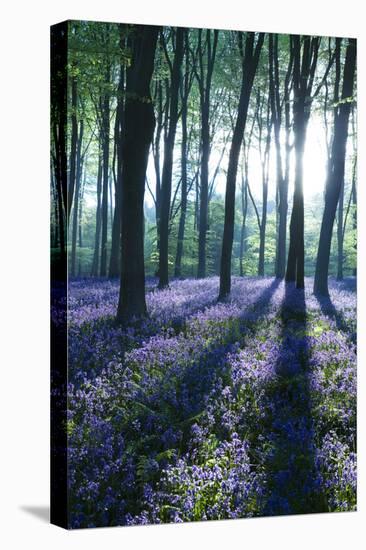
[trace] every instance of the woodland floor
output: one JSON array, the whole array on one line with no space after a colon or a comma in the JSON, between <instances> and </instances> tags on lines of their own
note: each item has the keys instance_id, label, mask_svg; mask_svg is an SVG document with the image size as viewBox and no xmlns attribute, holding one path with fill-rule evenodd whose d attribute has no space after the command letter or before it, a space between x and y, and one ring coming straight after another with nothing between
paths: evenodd
<instances>
[{"instance_id":1,"label":"woodland floor","mask_svg":"<svg viewBox=\"0 0 366 550\"><path fill-rule=\"evenodd\" d=\"M330 283L330 299L319 300L311 293L312 279L306 279L305 293L272 278L233 278L231 298L226 304L217 304L218 277L201 280L175 280L167 291L155 291L156 281L148 280L147 302L150 318L126 329L115 324L114 317L118 300L118 282L93 279L73 280L69 286L69 414L68 419L71 527L172 522L299 513L354 510L356 506L356 310L355 278Z\"/></svg>"}]
</instances>

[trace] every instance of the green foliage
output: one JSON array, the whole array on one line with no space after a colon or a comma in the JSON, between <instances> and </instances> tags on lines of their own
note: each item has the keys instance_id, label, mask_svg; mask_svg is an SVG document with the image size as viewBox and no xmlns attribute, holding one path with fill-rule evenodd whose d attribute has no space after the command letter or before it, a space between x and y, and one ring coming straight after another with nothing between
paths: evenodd
<instances>
[{"instance_id":1,"label":"green foliage","mask_svg":"<svg viewBox=\"0 0 366 550\"><path fill-rule=\"evenodd\" d=\"M67 155L70 165L71 116L75 114L78 121L84 120L84 135L82 147L84 178L82 202L82 246L77 248L76 252L80 275L90 275L94 251L96 223L96 194L101 134L101 97L108 95L110 102L110 147L109 166L115 161L114 138L114 126L118 99L126 95L118 86L120 74L131 64L132 54L130 40L134 31L134 25L80 21L70 21L69 25L68 74L68 102ZM206 250L206 272L208 276L219 274L224 218L224 196L228 155L240 90L238 33L220 31L210 93L211 100L210 113L211 157L209 171L210 186L216 169L215 163L225 146L226 152L218 169L209 204ZM187 69L192 79L187 107L188 144L187 165L189 190L181 272L183 277L196 276L198 260L198 222L199 180L201 125L201 109L198 79L193 67L197 55L199 40L199 29L189 29L188 36L190 53L183 63L183 74ZM256 76L254 90L250 100L245 136L246 144L252 127L253 131L249 164L257 167L260 174L259 150L265 143L259 143L259 122L265 123L267 114L266 98L269 94L268 61L269 39L267 34L264 44ZM243 247L242 262L244 275L255 276L258 270L259 230L253 205L249 199L243 246L241 242L242 224L241 197L237 196L236 205L232 262L232 274L240 275L240 255ZM354 145L347 149L344 206L344 217L349 206L344 233L343 275L353 274L356 266L356 249L355 206L350 199L353 164L355 157L355 120L353 116L349 139ZM157 46L152 84L152 94L157 120L159 105L156 94L157 86L161 82L163 127L160 146L160 171L163 163L164 120L168 114L165 107L169 91L170 67L174 54L174 28L163 27L165 49L160 38ZM321 189L318 195L305 200L305 275L314 274L324 201L323 193ZM172 193L175 198L169 238L169 275L174 276L180 208L181 147L182 129L179 121L175 140ZM274 180L275 163L273 142L271 149L268 208L265 244L265 275L274 274L276 252L276 214ZM145 203L145 270L147 275L156 275L159 260L155 209L147 192L150 201ZM334 104L330 91L335 81L335 67L328 74L328 99L323 86L313 102L312 111L328 125L328 141L332 130L334 108L344 102L355 102L354 96ZM289 58L290 35L280 34L278 38L278 68L282 94ZM329 42L323 41L319 51L318 66L315 76L315 86L320 83L329 59L328 45L334 46L334 38ZM335 222L330 260L330 275L337 274L337 224ZM55 250L58 242L57 226L57 205L54 199L51 215L52 245ZM250 181L259 215L262 211L260 184ZM76 81L78 98L76 109L71 109L71 83ZM108 213L109 221L107 251L109 256L111 244L112 213L110 207ZM108 202L113 202L116 166L110 173L112 192ZM291 214L291 189L293 173L290 179L288 225ZM256 112L259 91L263 102L260 112ZM241 154L238 174L243 174L243 158ZM346 42L342 43L342 63L344 62ZM154 177L149 171L148 176L154 190ZM206 69L207 56L203 55L203 69ZM205 44L206 30L200 35ZM69 248L71 239L70 233L67 244Z\"/></svg>"}]
</instances>

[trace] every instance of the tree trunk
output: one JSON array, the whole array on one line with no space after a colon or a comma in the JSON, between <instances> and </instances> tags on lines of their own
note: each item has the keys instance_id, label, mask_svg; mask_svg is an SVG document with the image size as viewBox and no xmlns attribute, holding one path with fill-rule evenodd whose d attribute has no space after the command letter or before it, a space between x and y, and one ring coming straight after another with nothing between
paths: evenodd
<instances>
[{"instance_id":1,"label":"tree trunk","mask_svg":"<svg viewBox=\"0 0 366 550\"><path fill-rule=\"evenodd\" d=\"M260 120L259 143L259 149L261 158L262 172L262 212L260 226L260 239L258 265L258 276L264 276L265 258L265 240L266 232L267 214L268 192L269 170L269 163L271 140L272 122L270 114L270 103L268 98L266 118L266 136L264 152L262 154L262 147L261 143L262 137L262 120ZM258 116L258 121L262 116L263 103L261 108L259 109Z\"/></svg>"},{"instance_id":2,"label":"tree trunk","mask_svg":"<svg viewBox=\"0 0 366 550\"><path fill-rule=\"evenodd\" d=\"M79 136L77 142L76 163L75 186L74 199L73 212L72 235L71 258L71 276L74 277L76 276L76 249L78 226L79 203L80 195L81 182L82 170L82 156L81 152L83 137L83 132L84 124L82 119L80 123L80 127Z\"/></svg>"},{"instance_id":3,"label":"tree trunk","mask_svg":"<svg viewBox=\"0 0 366 550\"><path fill-rule=\"evenodd\" d=\"M337 226L337 280L343 280L343 244L344 240L343 239L344 235L343 230L343 221L344 217L343 213L344 209L344 180L343 180L340 191L338 207Z\"/></svg>"},{"instance_id":4,"label":"tree trunk","mask_svg":"<svg viewBox=\"0 0 366 550\"><path fill-rule=\"evenodd\" d=\"M117 320L124 322L146 315L144 257L144 198L145 182L149 151L153 135L155 122L153 105L151 101L150 84L154 67L154 61L157 38L159 31L159 27L138 25L134 27L132 61L126 72L126 94L122 151L123 155L122 164L121 222L122 232L121 267L120 293L117 314Z\"/></svg>"},{"instance_id":5,"label":"tree trunk","mask_svg":"<svg viewBox=\"0 0 366 550\"><path fill-rule=\"evenodd\" d=\"M92 276L98 277L99 271L100 245L101 214L101 201L102 179L102 158L101 151L99 151L98 169L97 178L97 196L96 219L96 223L95 240L93 260L92 267Z\"/></svg>"},{"instance_id":6,"label":"tree trunk","mask_svg":"<svg viewBox=\"0 0 366 550\"><path fill-rule=\"evenodd\" d=\"M76 161L77 147L78 133L77 110L77 81L75 75L71 81L71 133L70 156L70 163L68 189L68 196L67 219L69 221L72 206L74 195L75 184L76 170Z\"/></svg>"},{"instance_id":7,"label":"tree trunk","mask_svg":"<svg viewBox=\"0 0 366 550\"><path fill-rule=\"evenodd\" d=\"M168 250L169 232L169 222L172 180L173 154L176 130L178 118L178 100L181 75L181 67L183 59L183 47L184 29L177 27L176 34L176 40L174 58L171 73L171 83L169 113L169 125L164 145L164 157L162 173L161 188L160 246L159 257L159 289L167 287L169 283Z\"/></svg>"},{"instance_id":8,"label":"tree trunk","mask_svg":"<svg viewBox=\"0 0 366 550\"><path fill-rule=\"evenodd\" d=\"M102 108L102 140L103 162L103 173L102 196L102 223L101 246L101 251L100 274L103 277L107 276L107 246L108 224L108 196L109 174L109 160L110 130L110 102L109 93L104 94ZM106 82L110 82L110 67L108 63L105 76Z\"/></svg>"},{"instance_id":9,"label":"tree trunk","mask_svg":"<svg viewBox=\"0 0 366 550\"><path fill-rule=\"evenodd\" d=\"M289 144L291 125L290 120L290 107L289 103L290 85L290 81L293 59L291 48L284 86L283 98L285 114L285 130L286 134L285 155L285 167L283 170L280 136L282 121L282 107L280 95L279 60L278 59L278 35L269 35L269 70L270 100L272 115L276 156L276 197L278 201L276 214L277 218L277 239L276 246L275 277L281 279L285 277L286 263L286 243L288 200L289 166L290 147Z\"/></svg>"},{"instance_id":10,"label":"tree trunk","mask_svg":"<svg viewBox=\"0 0 366 550\"><path fill-rule=\"evenodd\" d=\"M182 179L181 184L181 205L177 241L177 245L174 277L181 277L181 266L183 254L184 237L187 207L188 192L187 169L187 161L188 149L187 145L188 141L187 124L187 110L188 98L190 87L190 81L188 69L189 62L188 35L186 32L185 37L185 48L186 64L182 97L182 111L181 116L182 130L181 153L181 175Z\"/></svg>"},{"instance_id":11,"label":"tree trunk","mask_svg":"<svg viewBox=\"0 0 366 550\"><path fill-rule=\"evenodd\" d=\"M243 277L244 275L244 258L246 251L246 223L248 203L248 184L246 175L242 180L241 191L241 199L242 217L242 221L240 239L240 251L239 258L240 272L240 276Z\"/></svg>"},{"instance_id":12,"label":"tree trunk","mask_svg":"<svg viewBox=\"0 0 366 550\"><path fill-rule=\"evenodd\" d=\"M238 109L238 113L233 135L229 158L226 186L225 203L225 213L220 270L220 281L219 300L224 300L230 292L231 288L231 260L234 230L235 202L235 192L238 161L240 149L243 138L247 115L250 96L255 74L258 64L260 54L264 39L264 33L259 34L255 48L254 47L254 33L247 33L246 37L245 52L243 56L241 89Z\"/></svg>"},{"instance_id":13,"label":"tree trunk","mask_svg":"<svg viewBox=\"0 0 366 550\"><path fill-rule=\"evenodd\" d=\"M161 200L161 177L160 154L160 143L163 126L163 111L162 88L161 79L157 84L155 101L156 105L157 114L155 136L153 143L153 152L155 175L156 182L155 187L155 209L156 231L156 248L158 255L160 250L160 222ZM156 274L158 277L158 268Z\"/></svg>"},{"instance_id":14,"label":"tree trunk","mask_svg":"<svg viewBox=\"0 0 366 550\"><path fill-rule=\"evenodd\" d=\"M286 282L296 282L296 288L304 288L304 267L305 263L304 240L304 206L303 183L303 159L307 126L311 110L311 97L320 41L319 37L303 37L303 47L301 43L301 35L291 36L294 64L293 77L294 99L293 103L295 162L295 175L293 205L290 224L290 239L286 275Z\"/></svg>"},{"instance_id":15,"label":"tree trunk","mask_svg":"<svg viewBox=\"0 0 366 550\"><path fill-rule=\"evenodd\" d=\"M203 50L201 40L202 31L199 29L199 47L198 52L199 58L200 74L198 78L200 94L201 114L201 145L200 188L199 224L198 251L198 261L197 278L204 278L206 274L206 242L208 223L208 213L209 161L211 144L210 143L210 124L209 120L210 112L210 97L212 77L217 47L218 35L218 31L214 30L213 43L211 46L211 31L207 29L206 34L207 68L205 74L203 58Z\"/></svg>"},{"instance_id":16,"label":"tree trunk","mask_svg":"<svg viewBox=\"0 0 366 550\"><path fill-rule=\"evenodd\" d=\"M84 170L84 174L82 186L80 194L79 204L78 227L78 245L81 252L83 246L82 233L82 229L83 223L82 225L83 205L84 195L86 180L86 172L87 174L86 165L86 160L84 159L83 163L85 167ZM80 253L79 257L78 276L80 277L82 274L82 259Z\"/></svg>"},{"instance_id":17,"label":"tree trunk","mask_svg":"<svg viewBox=\"0 0 366 550\"><path fill-rule=\"evenodd\" d=\"M122 154L121 147L123 127L123 110L124 104L123 100L124 88L124 66L120 65L120 75L118 93L114 136L115 138L115 160L117 167L117 173L114 173L115 193L115 204L112 229L112 239L109 269L109 277L114 278L120 275L120 260L121 246L121 191L122 183L121 179L122 173ZM124 44L124 39L121 36L121 49Z\"/></svg>"},{"instance_id":18,"label":"tree trunk","mask_svg":"<svg viewBox=\"0 0 366 550\"><path fill-rule=\"evenodd\" d=\"M318 249L314 285L314 293L329 296L328 285L328 278L330 251L334 222L339 198L344 180L345 163L348 132L348 125L351 106L351 99L353 95L354 82L356 62L356 39L349 39L347 47L343 75L343 80L341 102L335 107L336 111L335 115L334 132L331 153L331 158L328 169L325 196L325 203L321 228Z\"/></svg>"}]
</instances>

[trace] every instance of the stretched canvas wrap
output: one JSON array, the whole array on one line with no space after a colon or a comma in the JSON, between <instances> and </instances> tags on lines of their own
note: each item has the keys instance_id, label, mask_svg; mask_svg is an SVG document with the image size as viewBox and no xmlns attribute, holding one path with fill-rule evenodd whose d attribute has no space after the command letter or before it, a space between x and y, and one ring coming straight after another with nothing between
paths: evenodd
<instances>
[{"instance_id":1,"label":"stretched canvas wrap","mask_svg":"<svg viewBox=\"0 0 366 550\"><path fill-rule=\"evenodd\" d=\"M68 21L51 27L51 329L52 351L51 396L51 522L70 529L105 526L149 524L356 510L356 120L356 39L347 38L167 27L81 21Z\"/></svg>"}]
</instances>

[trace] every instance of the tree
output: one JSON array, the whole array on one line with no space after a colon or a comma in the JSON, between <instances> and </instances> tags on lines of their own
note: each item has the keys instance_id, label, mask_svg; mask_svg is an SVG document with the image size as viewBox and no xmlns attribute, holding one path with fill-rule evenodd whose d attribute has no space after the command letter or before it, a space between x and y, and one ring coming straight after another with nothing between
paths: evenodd
<instances>
[{"instance_id":1,"label":"tree","mask_svg":"<svg viewBox=\"0 0 366 550\"><path fill-rule=\"evenodd\" d=\"M290 225L290 239L286 275L286 282L296 282L296 288L304 288L304 207L303 184L303 159L308 121L310 117L312 100L312 90L316 67L320 42L320 37L293 35L291 39L291 44L293 59L293 91L294 95L293 106L293 122L295 157L295 175L293 203Z\"/></svg>"},{"instance_id":2,"label":"tree","mask_svg":"<svg viewBox=\"0 0 366 550\"><path fill-rule=\"evenodd\" d=\"M110 133L110 96L108 88L107 86L103 96L100 100L101 122L101 135L102 141L101 145L102 149L103 164L102 173L102 193L101 216L102 221L101 226L101 248L100 271L101 276L107 276L107 243L108 221L108 194L109 172ZM107 58L105 68L105 82L109 84L111 75L110 61Z\"/></svg>"},{"instance_id":3,"label":"tree","mask_svg":"<svg viewBox=\"0 0 366 550\"><path fill-rule=\"evenodd\" d=\"M178 119L178 108L179 90L181 78L181 67L183 59L183 50L184 29L178 27L175 32L175 46L173 63L170 62L168 52L166 52L166 56L170 69L171 79L169 105L169 122L166 135L164 142L164 157L162 173L161 188L160 230L159 273L159 288L165 288L169 282L168 255L169 225L170 207L172 183L173 155L176 131Z\"/></svg>"},{"instance_id":4,"label":"tree","mask_svg":"<svg viewBox=\"0 0 366 550\"><path fill-rule=\"evenodd\" d=\"M159 27L151 26L134 26L133 30L132 45L133 51L131 63L126 72L126 97L124 115L125 124L123 133L122 156L122 187L121 196L122 200L121 217L122 239L120 293L117 314L117 320L126 321L146 315L144 259L144 211L143 207L146 171L149 151L153 135L155 121L153 105L151 101L150 86L154 65L155 50L159 31Z\"/></svg>"},{"instance_id":5,"label":"tree","mask_svg":"<svg viewBox=\"0 0 366 550\"><path fill-rule=\"evenodd\" d=\"M210 131L210 100L211 84L216 54L218 38L218 30L213 30L213 39L211 35L211 29L206 31L205 45L202 42L202 30L198 29L198 47L197 51L198 61L198 69L196 73L199 88L201 117L201 153L200 176L200 190L199 223L198 263L197 278L204 278L206 273L206 240L208 220L208 199L210 143L211 142ZM206 57L206 63L204 63L204 57Z\"/></svg>"},{"instance_id":6,"label":"tree","mask_svg":"<svg viewBox=\"0 0 366 550\"><path fill-rule=\"evenodd\" d=\"M121 179L122 171L122 150L121 150L123 126L125 79L125 62L122 56L119 68L119 81L117 95L117 102L115 119L114 138L113 176L115 187L115 205L113 217L111 250L109 266L109 277L113 278L120 275L120 268L121 228L121 193L122 183ZM119 25L120 35L120 47L122 52L125 47L125 25Z\"/></svg>"},{"instance_id":7,"label":"tree","mask_svg":"<svg viewBox=\"0 0 366 550\"><path fill-rule=\"evenodd\" d=\"M269 166L271 142L272 122L272 118L270 112L270 103L269 98L265 106L265 103L264 97L261 97L261 93L258 88L258 98L257 102L259 107L256 114L259 132L258 141L261 162L262 178L262 213L259 226L260 234L258 266L258 276L264 276L265 250L265 242L267 218L268 186L269 178ZM263 149L262 143L264 131L265 131L264 147ZM264 107L266 112L263 121L263 111Z\"/></svg>"},{"instance_id":8,"label":"tree","mask_svg":"<svg viewBox=\"0 0 366 550\"><path fill-rule=\"evenodd\" d=\"M99 149L98 160L97 185L97 200L96 215L95 234L94 251L92 267L92 275L96 277L99 273L100 244L101 213L101 201L102 179L102 159L101 152Z\"/></svg>"},{"instance_id":9,"label":"tree","mask_svg":"<svg viewBox=\"0 0 366 550\"><path fill-rule=\"evenodd\" d=\"M74 195L76 171L76 161L77 149L78 131L77 108L78 96L77 89L76 62L71 69L71 139L69 169L68 194L67 219L69 222Z\"/></svg>"},{"instance_id":10,"label":"tree","mask_svg":"<svg viewBox=\"0 0 366 550\"><path fill-rule=\"evenodd\" d=\"M348 138L348 126L349 118L353 96L356 62L356 39L349 39L347 47L343 73L342 93L339 101L335 103L334 131L334 135L332 143L330 160L328 167L325 194L325 202L320 234L314 281L314 293L327 296L329 294L328 285L328 276L330 252L333 228L338 202L344 182L347 136ZM340 44L338 44L336 55L340 60ZM337 94L337 87L334 92Z\"/></svg>"},{"instance_id":11,"label":"tree","mask_svg":"<svg viewBox=\"0 0 366 550\"><path fill-rule=\"evenodd\" d=\"M242 76L240 96L239 100L237 117L232 139L227 173L225 201L225 209L224 230L222 244L220 271L220 281L219 300L224 300L230 292L231 288L231 260L234 230L235 202L235 193L238 162L239 155L244 133L248 110L249 101L255 75L257 68L264 39L264 34L260 32L255 43L255 33L246 33L245 48L245 52L243 51L242 42L242 33L238 33L239 47L242 57Z\"/></svg>"},{"instance_id":12,"label":"tree","mask_svg":"<svg viewBox=\"0 0 366 550\"><path fill-rule=\"evenodd\" d=\"M179 225L178 229L176 254L175 263L175 269L174 273L175 277L181 277L181 265L183 253L183 248L185 228L187 208L188 192L187 158L188 154L188 136L187 121L188 99L192 83L192 74L189 67L189 54L188 33L186 30L184 37L185 71L182 82L181 91L181 122L182 128L181 151L181 199Z\"/></svg>"},{"instance_id":13,"label":"tree","mask_svg":"<svg viewBox=\"0 0 366 550\"><path fill-rule=\"evenodd\" d=\"M71 276L75 277L76 273L76 249L78 226L79 204L80 200L81 188L81 183L83 163L82 147L84 130L84 122L82 118L79 127L79 132L77 141L76 162L75 187L75 191L73 211L72 230L71 264Z\"/></svg>"},{"instance_id":14,"label":"tree","mask_svg":"<svg viewBox=\"0 0 366 550\"><path fill-rule=\"evenodd\" d=\"M277 278L284 278L286 267L286 245L287 223L288 201L288 192L290 165L290 132L291 128L290 113L290 85L293 62L293 51L291 47L287 69L284 81L283 94L283 101L281 101L280 90L278 35L269 34L269 94L272 116L276 157L276 182L277 214L278 218L277 227L276 253L275 274ZM285 114L285 161L283 167L282 150L280 137L282 122L282 115L283 109Z\"/></svg>"}]
</instances>

